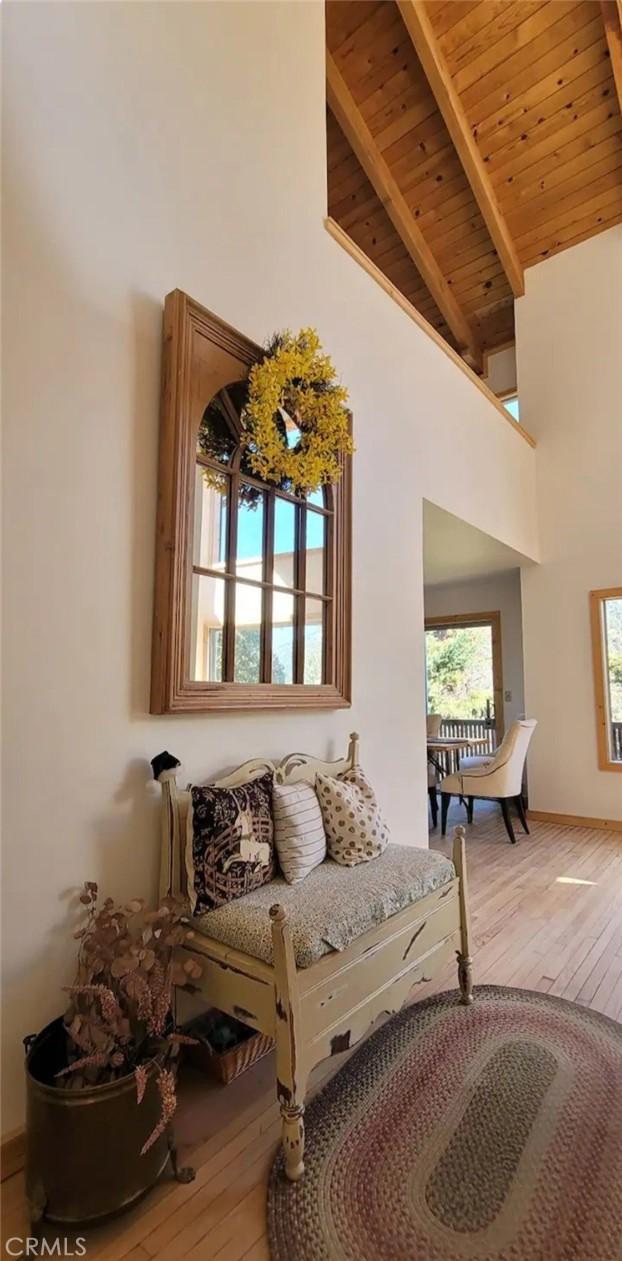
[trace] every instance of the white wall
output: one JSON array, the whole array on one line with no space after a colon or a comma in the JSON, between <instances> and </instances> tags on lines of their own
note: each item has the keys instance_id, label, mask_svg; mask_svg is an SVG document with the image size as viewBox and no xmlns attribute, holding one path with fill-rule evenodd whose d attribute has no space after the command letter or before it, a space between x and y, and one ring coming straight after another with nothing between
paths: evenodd
<instances>
[{"instance_id":1,"label":"white wall","mask_svg":"<svg viewBox=\"0 0 622 1261\"><path fill-rule=\"evenodd\" d=\"M67 931L72 888L89 876L116 895L154 892L157 848L157 795L146 760L166 746L182 759L187 777L207 775L257 753L280 755L296 747L338 756L351 727L362 733L362 753L397 838L427 844L423 693L422 592L421 523L423 494L525 554L535 556L534 454L474 386L326 234L323 4L119 4L36 3L4 6L5 164L5 318L6 510L10 533L6 555L4 980L6 1061L3 1131L17 1125L23 1116L21 1038L62 1009L61 983L70 980L73 945ZM354 703L350 713L149 718L148 711L162 297L177 285L259 342L279 328L315 324L351 391L356 433L354 528Z\"/></svg>"},{"instance_id":2,"label":"white wall","mask_svg":"<svg viewBox=\"0 0 622 1261\"><path fill-rule=\"evenodd\" d=\"M522 421L539 441L536 464L542 565L522 571L526 702L529 713L538 719L530 765L530 803L533 808L588 817L622 819L622 776L598 770L588 597L589 590L622 584L622 227L617 226L526 272L526 295L517 301L517 352Z\"/></svg>"},{"instance_id":3,"label":"white wall","mask_svg":"<svg viewBox=\"0 0 622 1261\"><path fill-rule=\"evenodd\" d=\"M504 722L506 730L514 719L524 715L523 657L520 571L516 569L506 573L493 574L486 578L475 578L469 581L428 586L424 587L425 615L431 617L497 611L501 613L502 667L504 692L512 692L512 700L504 702Z\"/></svg>"},{"instance_id":4,"label":"white wall","mask_svg":"<svg viewBox=\"0 0 622 1261\"><path fill-rule=\"evenodd\" d=\"M516 390L517 382L516 348L514 344L487 356L487 372L485 382L493 392L499 395L504 395Z\"/></svg>"}]
</instances>

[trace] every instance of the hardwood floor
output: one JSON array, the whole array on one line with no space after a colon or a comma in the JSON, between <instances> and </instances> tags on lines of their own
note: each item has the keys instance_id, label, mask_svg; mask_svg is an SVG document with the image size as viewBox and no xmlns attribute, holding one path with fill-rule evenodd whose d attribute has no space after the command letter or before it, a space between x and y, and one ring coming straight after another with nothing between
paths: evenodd
<instances>
[{"instance_id":1,"label":"hardwood floor","mask_svg":"<svg viewBox=\"0 0 622 1261\"><path fill-rule=\"evenodd\" d=\"M598 830L566 828L538 822L530 823L531 835L510 846L498 810L476 802L474 827L467 829L475 982L506 984L557 994L622 1020L622 835ZM80 1233L87 1238L87 1261L179 1261L264 1261L269 1256L265 1231L266 1184L280 1129L275 1097L273 1056L269 1056L229 1087L220 1087L188 1069L181 1086L177 1128L184 1161L191 1161L198 1171L195 1182L186 1186L165 1179L137 1208L107 1225ZM2 1189L2 1239L28 1234L21 1173L5 1182ZM312 1080L315 1090L341 1066L348 1055L342 1055L317 1069ZM454 967L429 985L428 992L455 986ZM429 841L433 847L449 854L450 841L433 832ZM464 810L456 804L450 814L450 823L464 822ZM60 1234L48 1227L47 1238L53 1240Z\"/></svg>"}]
</instances>

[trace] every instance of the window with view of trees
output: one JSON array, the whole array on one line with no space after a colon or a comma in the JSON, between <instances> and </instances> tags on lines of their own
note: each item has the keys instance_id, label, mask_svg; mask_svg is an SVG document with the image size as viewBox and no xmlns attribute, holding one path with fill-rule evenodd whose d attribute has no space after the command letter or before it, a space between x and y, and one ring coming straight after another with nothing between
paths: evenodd
<instances>
[{"instance_id":1,"label":"window with view of trees","mask_svg":"<svg viewBox=\"0 0 622 1261\"><path fill-rule=\"evenodd\" d=\"M166 299L163 398L151 712L263 706L339 707L350 703L350 569L351 523L350 458L344 457L341 481L304 497L294 495L288 483L268 484L255 476L242 435L248 366L259 356L259 349L177 290ZM282 440L294 448L302 436L294 421L283 412L278 419Z\"/></svg>"},{"instance_id":2,"label":"window with view of trees","mask_svg":"<svg viewBox=\"0 0 622 1261\"><path fill-rule=\"evenodd\" d=\"M493 702L492 645L490 627L485 626L435 628L426 630L427 695L429 712L453 718L476 719L485 718Z\"/></svg>"},{"instance_id":3,"label":"window with view of trees","mask_svg":"<svg viewBox=\"0 0 622 1261\"><path fill-rule=\"evenodd\" d=\"M599 763L602 770L622 770L622 587L591 592L591 603L594 671L597 714L597 724Z\"/></svg>"}]
</instances>

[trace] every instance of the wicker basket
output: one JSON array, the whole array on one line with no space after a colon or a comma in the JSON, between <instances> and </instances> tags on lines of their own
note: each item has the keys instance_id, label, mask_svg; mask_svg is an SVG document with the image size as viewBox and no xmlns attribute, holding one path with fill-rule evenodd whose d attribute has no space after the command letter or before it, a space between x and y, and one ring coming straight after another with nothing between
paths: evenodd
<instances>
[{"instance_id":1,"label":"wicker basket","mask_svg":"<svg viewBox=\"0 0 622 1261\"><path fill-rule=\"evenodd\" d=\"M208 1074L224 1084L229 1084L274 1048L274 1041L267 1035L249 1030L249 1036L230 1049L220 1052L213 1049L207 1040L199 1037L195 1044L186 1047L187 1059L194 1067ZM192 1036L197 1037L197 1029L190 1025L184 1031Z\"/></svg>"}]
</instances>

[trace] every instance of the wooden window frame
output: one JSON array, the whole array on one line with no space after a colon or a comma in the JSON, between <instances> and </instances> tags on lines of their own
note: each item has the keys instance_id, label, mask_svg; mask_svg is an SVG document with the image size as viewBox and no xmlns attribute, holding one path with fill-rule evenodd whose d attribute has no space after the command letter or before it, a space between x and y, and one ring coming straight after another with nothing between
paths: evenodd
<instances>
[{"instance_id":1,"label":"wooden window frame","mask_svg":"<svg viewBox=\"0 0 622 1261\"><path fill-rule=\"evenodd\" d=\"M177 289L165 299L153 637L152 651L151 714L188 713L249 709L337 709L351 706L351 594L352 512L351 457L342 457L342 480L331 489L333 529L326 532L326 563L333 594L325 617L324 648L326 682L317 685L194 681L190 677L189 649L193 561L193 529L197 433L204 407L219 390L244 376L261 354L260 347Z\"/></svg>"},{"instance_id":2,"label":"wooden window frame","mask_svg":"<svg viewBox=\"0 0 622 1261\"><path fill-rule=\"evenodd\" d=\"M609 728L612 720L609 713L608 692L605 682L605 664L603 610L606 600L622 598L622 587L609 588L590 591L590 613L592 636L592 650L596 713L598 761L599 770L622 773L622 762L612 760L609 739Z\"/></svg>"},{"instance_id":3,"label":"wooden window frame","mask_svg":"<svg viewBox=\"0 0 622 1261\"><path fill-rule=\"evenodd\" d=\"M493 686L495 708L495 726L497 746L501 743L505 731L504 714L504 700L502 655L501 612L499 610L490 612L425 617L425 630L440 629L449 629L460 627L491 626Z\"/></svg>"}]
</instances>

